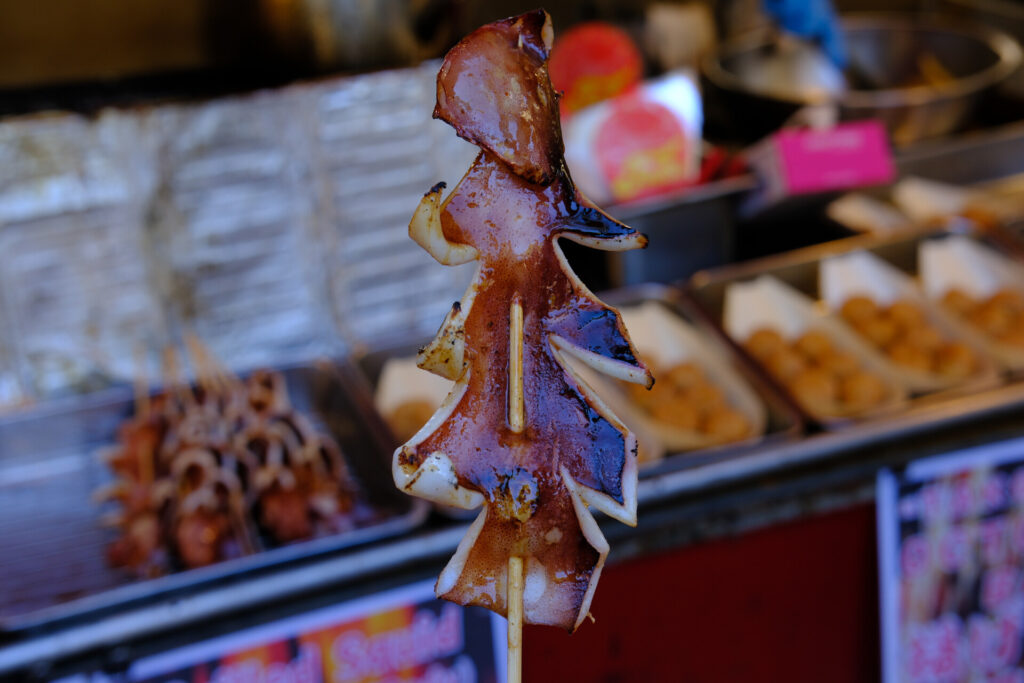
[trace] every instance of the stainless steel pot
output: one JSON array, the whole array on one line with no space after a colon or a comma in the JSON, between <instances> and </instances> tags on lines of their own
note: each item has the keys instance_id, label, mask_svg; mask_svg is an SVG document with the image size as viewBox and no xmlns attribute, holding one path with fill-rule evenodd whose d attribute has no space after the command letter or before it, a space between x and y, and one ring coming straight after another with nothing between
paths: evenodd
<instances>
[{"instance_id":1,"label":"stainless steel pot","mask_svg":"<svg viewBox=\"0 0 1024 683\"><path fill-rule=\"evenodd\" d=\"M1013 74L1022 60L1020 44L1004 33L987 27L963 25L946 19L895 14L846 16L841 21L848 50L848 81L854 84L843 91L823 98L821 88L809 88L801 97L791 91L768 92L764 83L752 82L748 74L759 73L750 64L775 58L777 42L761 34L725 45L701 64L708 83L724 97L723 109L733 111L762 135L779 126L799 107L830 101L837 106L842 119L881 118L896 144L904 144L953 132L964 125L981 95ZM921 68L921 59L936 61L949 76L947 81L929 85L907 84Z\"/></svg>"},{"instance_id":2,"label":"stainless steel pot","mask_svg":"<svg viewBox=\"0 0 1024 683\"><path fill-rule=\"evenodd\" d=\"M1024 41L1024 4L1013 0L944 0L940 4L944 10L953 15L963 17L971 21L978 22L991 26L1009 34L1019 42ZM1001 92L1018 99L1024 99L1024 69L1019 68L1000 88Z\"/></svg>"}]
</instances>

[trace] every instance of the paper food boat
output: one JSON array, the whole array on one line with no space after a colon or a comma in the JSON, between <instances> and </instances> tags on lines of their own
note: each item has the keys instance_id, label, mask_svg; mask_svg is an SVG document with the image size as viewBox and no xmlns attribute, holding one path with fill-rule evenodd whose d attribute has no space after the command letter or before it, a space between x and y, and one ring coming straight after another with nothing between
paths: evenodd
<instances>
[{"instance_id":1,"label":"paper food boat","mask_svg":"<svg viewBox=\"0 0 1024 683\"><path fill-rule=\"evenodd\" d=\"M890 236L903 232L908 232L913 229L913 223L906 215L889 203L861 193L848 193L828 204L826 211L829 218L854 231L885 236Z\"/></svg>"},{"instance_id":2,"label":"paper food boat","mask_svg":"<svg viewBox=\"0 0 1024 683\"><path fill-rule=\"evenodd\" d=\"M924 393L949 389L985 386L998 383L998 371L984 348L965 336L949 315L938 309L922 292L911 277L867 251L856 251L830 258L822 262L819 269L819 289L823 304L836 315L848 299L857 296L866 296L881 306L888 306L900 300L911 301L921 310L925 318L946 340L966 342L976 354L978 366L973 374L965 379L948 378L937 374L911 369L893 362L875 348L870 348L886 366L888 372L913 393Z\"/></svg>"},{"instance_id":3,"label":"paper food boat","mask_svg":"<svg viewBox=\"0 0 1024 683\"><path fill-rule=\"evenodd\" d=\"M977 191L965 187L917 177L908 177L897 183L892 190L892 199L895 206L915 224L920 225L937 222L963 213L977 196Z\"/></svg>"},{"instance_id":4,"label":"paper food boat","mask_svg":"<svg viewBox=\"0 0 1024 683\"><path fill-rule=\"evenodd\" d=\"M982 225L1018 220L1024 217L1024 176L1016 175L996 181L967 187L912 176L902 179L891 188L890 196L891 202L861 193L849 193L829 204L826 211L829 217L854 231L885 235L930 227L939 227L958 217L965 218Z\"/></svg>"},{"instance_id":5,"label":"paper food boat","mask_svg":"<svg viewBox=\"0 0 1024 683\"><path fill-rule=\"evenodd\" d=\"M428 402L436 408L441 405L455 383L419 368L414 357L388 359L383 366L374 397L375 406L380 414L387 419L404 402L421 400Z\"/></svg>"},{"instance_id":6,"label":"paper food boat","mask_svg":"<svg viewBox=\"0 0 1024 683\"><path fill-rule=\"evenodd\" d=\"M740 413L751 427L750 435L740 441L729 441L730 445L762 438L767 424L767 410L755 392L734 368L726 355L702 336L695 328L657 302L647 302L637 306L620 309L623 321L640 356L655 372L656 383L658 370L664 371L680 363L692 362L702 370L709 382L721 390L729 406ZM632 402L618 385L585 368L581 374L622 421L636 433L643 449L643 438L656 438L661 451L676 452L705 448L725 444L721 439L693 430L680 428L654 418Z\"/></svg>"},{"instance_id":7,"label":"paper food boat","mask_svg":"<svg viewBox=\"0 0 1024 683\"><path fill-rule=\"evenodd\" d=\"M723 325L728 335L741 344L745 343L754 332L763 328L774 329L790 343L808 331L817 330L827 335L836 348L853 355L863 369L878 376L886 386L886 399L870 410L851 414L814 413L806 406L802 406L817 418L830 419L846 417L860 417L890 411L905 404L907 395L906 386L898 380L890 370L888 362L839 319L825 314L811 299L774 277L763 275L753 280L731 284L726 290L723 320Z\"/></svg>"},{"instance_id":8,"label":"paper food boat","mask_svg":"<svg viewBox=\"0 0 1024 683\"><path fill-rule=\"evenodd\" d=\"M1024 295L1024 267L1007 257L971 239L961 236L951 236L943 239L929 240L920 243L918 255L919 272L924 294L937 305L950 290L959 290L974 299L987 299L1001 290L1011 290ZM982 348L1002 366L1011 370L1024 370L1024 349L998 341L955 315L950 315L951 322L964 338Z\"/></svg>"}]
</instances>

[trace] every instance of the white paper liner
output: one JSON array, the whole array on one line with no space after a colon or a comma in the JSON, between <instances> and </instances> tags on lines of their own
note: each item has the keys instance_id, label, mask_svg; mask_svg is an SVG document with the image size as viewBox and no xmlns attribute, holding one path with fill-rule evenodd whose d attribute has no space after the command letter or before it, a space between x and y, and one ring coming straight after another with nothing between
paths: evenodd
<instances>
[{"instance_id":1,"label":"white paper liner","mask_svg":"<svg viewBox=\"0 0 1024 683\"><path fill-rule=\"evenodd\" d=\"M772 276L763 275L753 280L731 284L726 290L723 321L724 328L729 336L742 344L756 331L763 328L776 330L786 341L791 342L812 329L819 330L828 336L836 348L852 354L863 369L876 375L887 385L887 399L868 411L855 413L859 416L890 410L906 402L907 388L891 372L888 362L839 319L824 314L811 299ZM842 415L818 413L819 417L834 418Z\"/></svg>"},{"instance_id":2,"label":"white paper liner","mask_svg":"<svg viewBox=\"0 0 1024 683\"><path fill-rule=\"evenodd\" d=\"M751 428L750 437L735 443L763 437L767 422L767 410L754 391L732 366L728 358L689 324L657 302L647 302L638 306L620 309L623 321L640 356L657 374L681 363L692 362L702 370L710 383L721 390L729 406L743 415ZM695 430L683 429L653 418L629 399L621 387L592 373L584 373L585 379L609 405L619 418L637 434L639 440L654 437L662 450L673 452L703 448L721 444L722 440Z\"/></svg>"},{"instance_id":3,"label":"white paper liner","mask_svg":"<svg viewBox=\"0 0 1024 683\"><path fill-rule=\"evenodd\" d=\"M387 418L397 407L406 402L416 400L429 401L436 409L442 403L454 384L453 382L418 368L414 357L394 358L387 360L383 367L374 398L375 405L379 413Z\"/></svg>"},{"instance_id":4,"label":"white paper liner","mask_svg":"<svg viewBox=\"0 0 1024 683\"><path fill-rule=\"evenodd\" d=\"M975 211L997 223L1016 220L1024 216L1024 173L992 182L966 187L913 177L905 178L893 186L890 194L892 204L861 193L846 194L828 205L827 213L830 218L854 231L880 235L891 235L923 226L942 224L956 216L969 216Z\"/></svg>"},{"instance_id":5,"label":"white paper liner","mask_svg":"<svg viewBox=\"0 0 1024 683\"><path fill-rule=\"evenodd\" d=\"M916 224L923 224L961 214L970 204L977 192L964 187L916 177L909 177L899 181L892 189L892 199L894 204Z\"/></svg>"},{"instance_id":6,"label":"white paper liner","mask_svg":"<svg viewBox=\"0 0 1024 683\"><path fill-rule=\"evenodd\" d=\"M428 401L436 412L456 383L417 367L415 357L389 358L383 366L374 397L375 406L386 421L397 407L408 401ZM467 510L434 502L435 509L448 516L458 519L470 519L478 513L474 510Z\"/></svg>"},{"instance_id":7,"label":"white paper liner","mask_svg":"<svg viewBox=\"0 0 1024 683\"><path fill-rule=\"evenodd\" d=\"M950 236L942 239L924 240L919 247L919 271L925 292L930 299L941 299L949 290L958 289L975 298L989 298L1001 289L1024 291L1024 268L1009 258L969 238L962 236Z\"/></svg>"},{"instance_id":8,"label":"white paper liner","mask_svg":"<svg viewBox=\"0 0 1024 683\"><path fill-rule=\"evenodd\" d=\"M975 186L976 192L971 196L969 208L975 208L991 215L999 222L1006 222L1018 220L1024 215L1024 174L1016 174L1010 176L979 184Z\"/></svg>"},{"instance_id":9,"label":"white paper liner","mask_svg":"<svg viewBox=\"0 0 1024 683\"><path fill-rule=\"evenodd\" d=\"M831 311L837 312L848 299L857 296L866 296L882 306L888 306L902 299L918 300L922 298L911 278L868 252L864 251L856 251L826 259L820 264L819 277L819 287L822 300Z\"/></svg>"},{"instance_id":10,"label":"white paper liner","mask_svg":"<svg viewBox=\"0 0 1024 683\"><path fill-rule=\"evenodd\" d=\"M944 339L951 341L963 341L971 347L978 359L978 366L972 375L965 379L952 379L938 374L914 370L890 361L884 354L872 348L888 369L889 373L912 392L925 392L941 390L977 381L995 379L996 371L984 349L964 336L948 315L936 308L924 295L911 277L867 251L856 251L826 259L819 266L819 287L823 302L828 309L837 315L844 303L853 296L866 296L881 306L888 306L900 300L911 301L920 309L928 322L937 329Z\"/></svg>"},{"instance_id":11,"label":"white paper liner","mask_svg":"<svg viewBox=\"0 0 1024 683\"><path fill-rule=\"evenodd\" d=\"M772 276L761 276L751 281L735 283L726 288L723 323L728 334L742 344L756 331L763 328L775 329L787 340L794 340L812 327L817 317L813 310L813 302Z\"/></svg>"},{"instance_id":12,"label":"white paper liner","mask_svg":"<svg viewBox=\"0 0 1024 683\"><path fill-rule=\"evenodd\" d=\"M912 229L914 223L903 213L891 204L860 193L851 193L843 196L829 204L826 211L829 218L853 231L884 236L892 235Z\"/></svg>"},{"instance_id":13,"label":"white paper liner","mask_svg":"<svg viewBox=\"0 0 1024 683\"><path fill-rule=\"evenodd\" d=\"M961 236L951 236L943 239L927 240L919 244L918 263L921 282L926 296L940 306L944 296L951 290L959 290L976 300L985 300L1001 290L1012 290L1024 295L1024 267L1007 257L969 238ZM1004 367L1013 370L1024 369L1024 349L1000 342L954 314L949 314L951 320L963 337L983 348Z\"/></svg>"}]
</instances>

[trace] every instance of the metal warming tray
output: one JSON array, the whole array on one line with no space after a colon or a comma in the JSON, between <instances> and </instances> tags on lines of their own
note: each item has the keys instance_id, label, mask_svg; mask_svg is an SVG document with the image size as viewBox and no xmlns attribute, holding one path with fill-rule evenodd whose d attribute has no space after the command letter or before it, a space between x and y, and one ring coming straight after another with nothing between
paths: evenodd
<instances>
[{"instance_id":1,"label":"metal warming tray","mask_svg":"<svg viewBox=\"0 0 1024 683\"><path fill-rule=\"evenodd\" d=\"M102 507L92 500L93 491L112 477L97 455L100 449L113 443L118 425L134 411L129 390L114 390L72 401L57 403L0 420L0 536L4 544L0 567L0 642L4 633L65 624L191 595L200 589L214 588L315 559L325 559L347 548L403 534L419 525L427 517L428 505L397 492L392 482L388 436L372 407L363 377L347 363L325 362L283 370L293 406L335 437L369 504L378 514L369 522L349 532L279 547L210 566L148 580L138 580L129 572L108 567L105 558L106 547L115 535L98 524Z\"/></svg>"},{"instance_id":2,"label":"metal warming tray","mask_svg":"<svg viewBox=\"0 0 1024 683\"><path fill-rule=\"evenodd\" d=\"M802 422L797 412L764 379L753 364L729 340L725 340L724 346L734 368L752 388L765 407L768 419L764 436L736 443L666 455L664 459L640 466L639 475L643 480L666 472L690 468L735 457L774 444L798 438L802 431ZM657 301L684 320L696 326L699 332L711 335L716 342L717 337L704 317L697 312L694 305L681 296L677 289L658 284L643 284L598 293L599 298L609 304L618 307L634 306L647 301ZM365 374L371 386L376 387L385 363L389 358L414 356L419 347L430 340L424 339L417 343L397 342L357 356L355 362ZM395 447L399 443L392 437Z\"/></svg>"},{"instance_id":3,"label":"metal warming tray","mask_svg":"<svg viewBox=\"0 0 1024 683\"><path fill-rule=\"evenodd\" d=\"M686 293L696 301L702 314L724 340L729 338L722 325L725 293L730 284L751 280L762 275L771 275L815 300L819 300L819 264L827 258L857 250L866 250L911 276L916 276L918 245L924 240L940 238L950 234L946 232L922 232L894 239L870 236L859 236L818 245L778 255L695 274L686 287ZM907 404L908 409L992 388L998 385L1000 378L996 377L983 381L971 381L953 388L912 396ZM835 429L847 426L857 418L824 419L812 417L801 409L805 419L827 429ZM990 237L977 234L976 239L1002 245L1002 239L994 235ZM789 394L779 383L762 371L768 380L781 392Z\"/></svg>"}]
</instances>

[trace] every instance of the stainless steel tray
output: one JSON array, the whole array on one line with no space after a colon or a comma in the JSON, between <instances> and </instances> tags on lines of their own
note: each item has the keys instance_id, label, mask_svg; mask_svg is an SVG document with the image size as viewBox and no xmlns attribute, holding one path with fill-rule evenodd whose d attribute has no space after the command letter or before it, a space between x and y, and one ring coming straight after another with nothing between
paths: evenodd
<instances>
[{"instance_id":1,"label":"stainless steel tray","mask_svg":"<svg viewBox=\"0 0 1024 683\"><path fill-rule=\"evenodd\" d=\"M917 275L917 247L922 241L947 236L948 232L923 231L893 239L871 236L860 236L835 241L765 258L697 273L684 288L686 295L696 302L701 312L722 339L730 339L722 326L725 293L730 284L750 280L762 275L771 275L816 300L820 299L818 290L819 264L827 258L857 250L866 250L911 276ZM995 377L983 382L971 382L954 388L913 396L908 402L908 408L977 392L998 386L1003 378ZM841 428L859 420L850 418L834 419L816 418L799 409L805 420L827 429ZM979 233L973 237L999 245L1003 243L1003 238L997 233L987 235ZM762 371L768 381L780 392L788 396L788 392L777 382ZM796 405L796 401L789 397L792 404Z\"/></svg>"},{"instance_id":2,"label":"stainless steel tray","mask_svg":"<svg viewBox=\"0 0 1024 683\"><path fill-rule=\"evenodd\" d=\"M114 390L4 418L0 423L0 537L4 541L0 561L0 633L73 622L184 595L316 558L325 558L347 548L402 534L418 526L426 517L428 505L399 493L393 486L386 429L372 409L364 379L349 363L320 363L283 369L293 405L335 436L369 504L378 514L373 521L346 533L279 547L211 566L149 580L138 580L130 573L107 566L104 550L114 536L97 523L102 508L90 498L93 491L112 477L97 457L97 450L112 443L117 427L133 410L130 391Z\"/></svg>"},{"instance_id":3,"label":"stainless steel tray","mask_svg":"<svg viewBox=\"0 0 1024 683\"><path fill-rule=\"evenodd\" d=\"M766 408L768 416L766 432L761 438L747 440L743 442L671 454L659 461L640 466L639 476L643 479L653 477L669 471L689 468L738 456L780 442L796 438L802 431L803 426L799 414L763 377L752 362L729 340L725 340L726 351L734 367L751 386ZM599 298L614 306L632 306L647 301L657 301L668 307L672 312L696 326L702 332L716 336L707 320L697 312L694 304L683 297L677 289L661 284L642 284L607 291L598 294ZM430 339L421 339L419 343L399 342L355 356L355 362L365 374L371 386L376 387L383 367L388 358L411 356ZM398 445L397 440L392 437L394 445Z\"/></svg>"}]
</instances>

